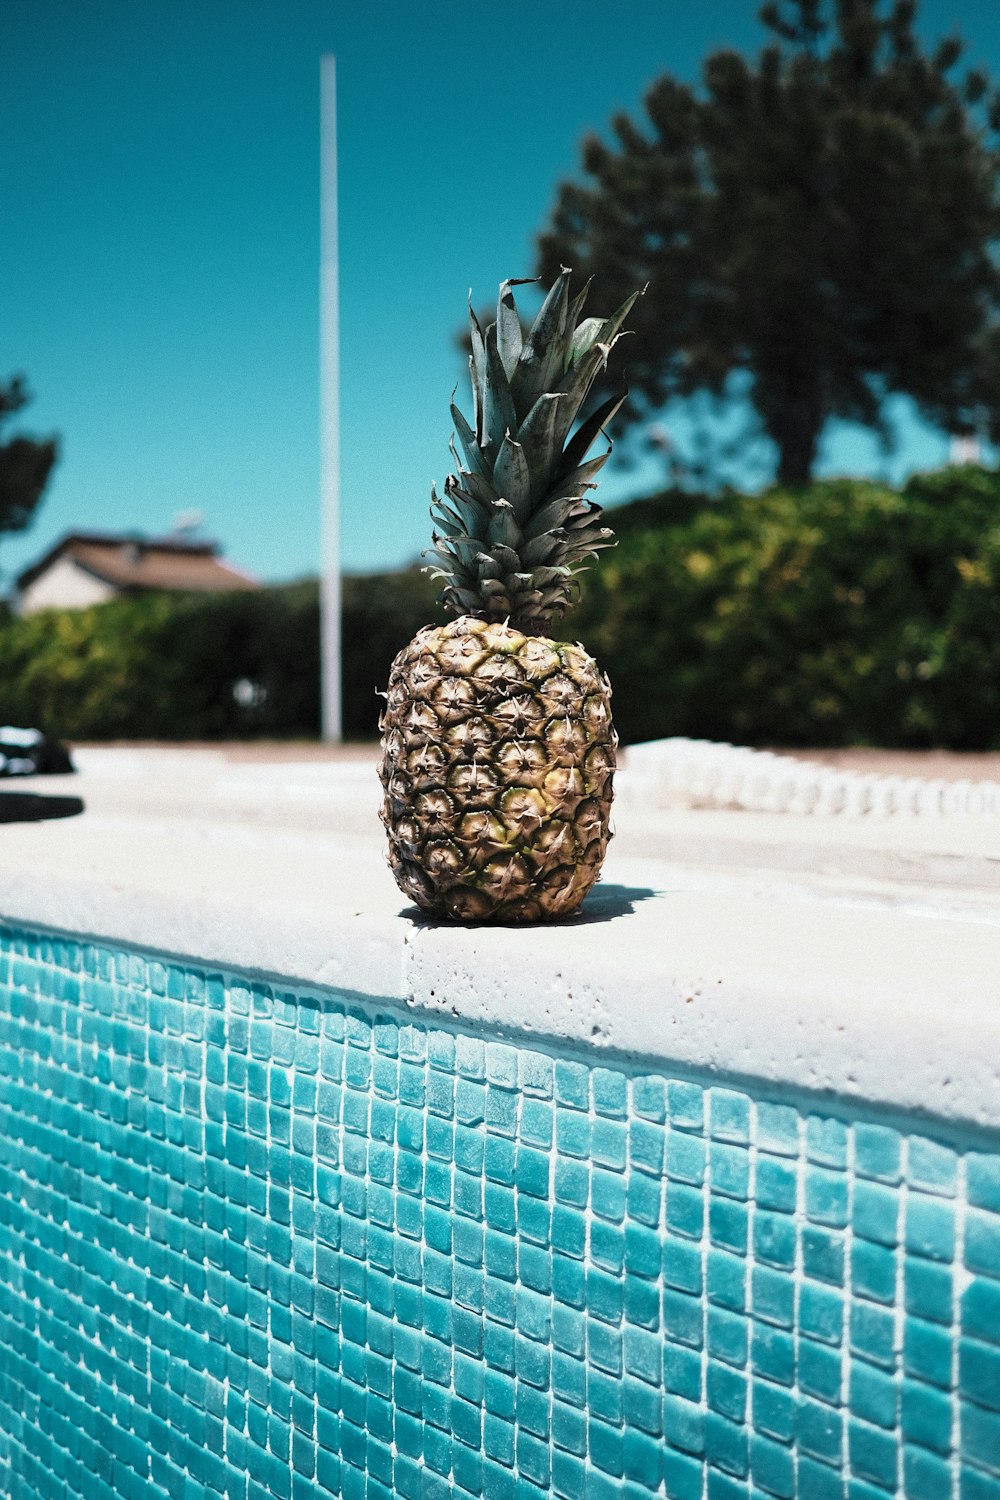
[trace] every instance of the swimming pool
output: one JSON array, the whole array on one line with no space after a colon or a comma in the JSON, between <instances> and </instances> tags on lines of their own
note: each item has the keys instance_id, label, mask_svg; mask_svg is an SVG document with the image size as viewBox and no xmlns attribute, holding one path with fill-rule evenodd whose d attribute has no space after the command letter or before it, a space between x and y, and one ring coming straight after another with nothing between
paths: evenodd
<instances>
[{"instance_id":1,"label":"swimming pool","mask_svg":"<svg viewBox=\"0 0 1000 1500\"><path fill-rule=\"evenodd\" d=\"M541 1497L734 1497L1000 1500L1000 1147L995 1133L745 1081L607 1050L541 1039L340 989L279 980L9 921L0 951L0 1491L12 1500L103 1500L107 1497Z\"/></svg>"}]
</instances>

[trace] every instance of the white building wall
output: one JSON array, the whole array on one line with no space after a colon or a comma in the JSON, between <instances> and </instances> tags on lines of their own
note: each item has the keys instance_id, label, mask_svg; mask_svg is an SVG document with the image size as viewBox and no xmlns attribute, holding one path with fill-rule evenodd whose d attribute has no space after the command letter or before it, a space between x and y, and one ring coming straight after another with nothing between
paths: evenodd
<instances>
[{"instance_id":1,"label":"white building wall","mask_svg":"<svg viewBox=\"0 0 1000 1500\"><path fill-rule=\"evenodd\" d=\"M28 615L46 609L84 608L90 605L104 602L117 596L118 590L113 586L95 577L81 568L73 559L63 556L58 559L19 594L17 611L22 615Z\"/></svg>"}]
</instances>

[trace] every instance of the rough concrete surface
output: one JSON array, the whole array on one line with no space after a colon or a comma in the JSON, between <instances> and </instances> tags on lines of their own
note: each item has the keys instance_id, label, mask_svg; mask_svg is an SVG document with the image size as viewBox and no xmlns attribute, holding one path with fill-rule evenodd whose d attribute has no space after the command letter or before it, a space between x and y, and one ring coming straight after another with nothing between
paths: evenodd
<instances>
[{"instance_id":1,"label":"rough concrete surface","mask_svg":"<svg viewBox=\"0 0 1000 1500\"><path fill-rule=\"evenodd\" d=\"M373 754L235 754L228 748L80 747L77 776L24 779L0 786L0 916L202 960L349 990L508 1034L520 1032L662 1061L682 1071L762 1081L775 1091L811 1089L824 1098L936 1115L963 1125L1000 1127L1000 820L825 818L737 811L649 808L630 792L628 769L621 771L616 833L602 880L573 922L530 928L480 928L423 921L397 890L384 860Z\"/></svg>"}]
</instances>

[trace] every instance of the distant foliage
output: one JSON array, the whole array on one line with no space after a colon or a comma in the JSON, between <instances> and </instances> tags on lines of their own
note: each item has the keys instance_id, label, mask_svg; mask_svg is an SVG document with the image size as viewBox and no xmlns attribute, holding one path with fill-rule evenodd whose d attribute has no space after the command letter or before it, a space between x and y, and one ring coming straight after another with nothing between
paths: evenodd
<instances>
[{"instance_id":1,"label":"distant foliage","mask_svg":"<svg viewBox=\"0 0 1000 1500\"><path fill-rule=\"evenodd\" d=\"M0 679L4 684L3 718L70 739L209 739L263 735L314 735L318 733L318 602L315 584L289 588L213 595L156 594L124 598L82 610L47 611L0 625ZM233 690L240 681L254 688L252 702L241 704Z\"/></svg>"},{"instance_id":2,"label":"distant foliage","mask_svg":"<svg viewBox=\"0 0 1000 1500\"><path fill-rule=\"evenodd\" d=\"M343 585L343 706L346 738L376 739L382 699L377 695L386 689L392 660L424 624L445 622L445 613L437 601L441 586L416 567L398 573L345 577Z\"/></svg>"},{"instance_id":3,"label":"distant foliage","mask_svg":"<svg viewBox=\"0 0 1000 1500\"><path fill-rule=\"evenodd\" d=\"M902 492L845 479L703 505L686 520L654 524L655 501L642 501L645 525L633 529L626 510L619 548L586 576L581 604L567 623L567 632L584 640L612 678L616 723L625 742L678 734L756 745L1000 748L1000 474L969 468L915 478Z\"/></svg>"},{"instance_id":4,"label":"distant foliage","mask_svg":"<svg viewBox=\"0 0 1000 1500\"><path fill-rule=\"evenodd\" d=\"M58 443L54 437L41 440L20 434L0 443L0 531L21 531L30 525L58 456ZM23 375L16 375L9 380L0 382L0 430L29 403L31 398Z\"/></svg>"},{"instance_id":5,"label":"distant foliage","mask_svg":"<svg viewBox=\"0 0 1000 1500\"><path fill-rule=\"evenodd\" d=\"M616 722L624 743L677 734L757 745L1000 748L1000 474L971 467L915 478L901 491L847 479L714 501L670 491L609 513L621 543L584 577L584 595L561 633L584 642L612 678ZM289 587L218 596L149 596L19 619L0 616L2 718L71 739L313 737L319 734L319 603L315 581ZM373 739L392 658L423 624L443 619L433 582L416 570L344 580L344 724L348 739Z\"/></svg>"},{"instance_id":6,"label":"distant foliage","mask_svg":"<svg viewBox=\"0 0 1000 1500\"><path fill-rule=\"evenodd\" d=\"M0 614L0 680L3 684L2 720L35 727L66 739L204 739L319 736L320 729L319 590L313 580L285 587L217 595L155 594L119 599L84 610L48 611L22 619ZM378 734L379 688L385 688L392 657L435 612L436 589L420 572L413 570L392 575L344 579L344 733L351 739L372 739Z\"/></svg>"},{"instance_id":7,"label":"distant foliage","mask_svg":"<svg viewBox=\"0 0 1000 1500\"><path fill-rule=\"evenodd\" d=\"M777 448L779 482L793 486L810 481L821 431L831 416L878 425L886 393L908 393L929 419L951 431L1000 430L1000 261L1000 92L984 72L963 68L961 41L948 39L926 51L913 0L772 0L760 9L768 40L756 59L723 47L707 56L697 86L663 73L648 87L641 116L618 113L606 138L590 133L581 144L581 174L560 185L549 222L539 241L537 272L547 285L565 264L595 281L595 299L611 307L648 279L649 289L634 310L626 371L633 396L618 421L636 420L676 394L726 393L730 376L741 375L761 428Z\"/></svg>"}]
</instances>

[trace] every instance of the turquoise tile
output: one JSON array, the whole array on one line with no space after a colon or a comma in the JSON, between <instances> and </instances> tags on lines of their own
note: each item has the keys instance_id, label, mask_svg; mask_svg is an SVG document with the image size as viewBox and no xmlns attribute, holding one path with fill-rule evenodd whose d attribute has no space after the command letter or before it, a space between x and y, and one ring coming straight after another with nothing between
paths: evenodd
<instances>
[{"instance_id":1,"label":"turquoise tile","mask_svg":"<svg viewBox=\"0 0 1000 1500\"><path fill-rule=\"evenodd\" d=\"M747 1150L735 1145L713 1142L709 1154L709 1173L712 1193L745 1201L749 1194L749 1154Z\"/></svg>"},{"instance_id":2,"label":"turquoise tile","mask_svg":"<svg viewBox=\"0 0 1000 1500\"><path fill-rule=\"evenodd\" d=\"M960 1500L997 1500L1000 1495L1000 1481L980 1469L967 1466L963 1464L959 1472L959 1492Z\"/></svg>"},{"instance_id":3,"label":"turquoise tile","mask_svg":"<svg viewBox=\"0 0 1000 1500\"><path fill-rule=\"evenodd\" d=\"M898 1243L898 1224L900 1213L900 1198L898 1193L875 1183L857 1181L854 1188L852 1223L855 1234L866 1239L892 1248Z\"/></svg>"},{"instance_id":4,"label":"turquoise tile","mask_svg":"<svg viewBox=\"0 0 1000 1500\"><path fill-rule=\"evenodd\" d=\"M624 1121L613 1119L598 1119L594 1121L591 1139L591 1157L596 1164L618 1172L623 1172L626 1164L628 1152L628 1135ZM522 1108L522 1123L524 1117Z\"/></svg>"},{"instance_id":5,"label":"turquoise tile","mask_svg":"<svg viewBox=\"0 0 1000 1500\"><path fill-rule=\"evenodd\" d=\"M664 1328L669 1341L701 1349L704 1338L703 1330L704 1316L700 1297L686 1295L666 1289L662 1296L662 1311Z\"/></svg>"},{"instance_id":6,"label":"turquoise tile","mask_svg":"<svg viewBox=\"0 0 1000 1500\"><path fill-rule=\"evenodd\" d=\"M844 1282L845 1258L845 1242L842 1234L806 1225L801 1231L802 1263L803 1274L810 1279L824 1281L836 1286L842 1286Z\"/></svg>"},{"instance_id":7,"label":"turquoise tile","mask_svg":"<svg viewBox=\"0 0 1000 1500\"><path fill-rule=\"evenodd\" d=\"M709 1410L705 1418L705 1455L712 1470L722 1470L727 1474L742 1478L747 1475L749 1467L749 1446L747 1429L743 1424L730 1421L716 1412Z\"/></svg>"},{"instance_id":8,"label":"turquoise tile","mask_svg":"<svg viewBox=\"0 0 1000 1500\"><path fill-rule=\"evenodd\" d=\"M964 1333L991 1343L1000 1348L1000 1285L990 1281L974 1280L962 1293L960 1304L961 1310L961 1325Z\"/></svg>"},{"instance_id":9,"label":"turquoise tile","mask_svg":"<svg viewBox=\"0 0 1000 1500\"><path fill-rule=\"evenodd\" d=\"M921 1500L951 1500L954 1492L953 1470L950 1462L936 1455L914 1447L905 1446L903 1450L903 1474L904 1490L907 1495L921 1496Z\"/></svg>"},{"instance_id":10,"label":"turquoise tile","mask_svg":"<svg viewBox=\"0 0 1000 1500\"><path fill-rule=\"evenodd\" d=\"M966 1218L965 1235L965 1265L971 1271L1000 1279L1000 1216L989 1213L970 1210Z\"/></svg>"},{"instance_id":11,"label":"turquoise tile","mask_svg":"<svg viewBox=\"0 0 1000 1500\"><path fill-rule=\"evenodd\" d=\"M628 1081L625 1074L617 1070L598 1067L591 1069L591 1097L595 1113L610 1118L626 1118L628 1103Z\"/></svg>"},{"instance_id":12,"label":"turquoise tile","mask_svg":"<svg viewBox=\"0 0 1000 1500\"><path fill-rule=\"evenodd\" d=\"M797 1177L796 1164L792 1161L762 1154L757 1158L756 1173L756 1201L759 1206L791 1214L795 1212L797 1199Z\"/></svg>"},{"instance_id":13,"label":"turquoise tile","mask_svg":"<svg viewBox=\"0 0 1000 1500\"><path fill-rule=\"evenodd\" d=\"M713 1249L707 1254L707 1294L710 1302L737 1311L744 1311L746 1304L746 1287L747 1273L745 1261L737 1256Z\"/></svg>"},{"instance_id":14,"label":"turquoise tile","mask_svg":"<svg viewBox=\"0 0 1000 1500\"><path fill-rule=\"evenodd\" d=\"M726 1089L714 1088L710 1090L710 1132L713 1138L745 1144L749 1142L751 1101L746 1095Z\"/></svg>"},{"instance_id":15,"label":"turquoise tile","mask_svg":"<svg viewBox=\"0 0 1000 1500\"><path fill-rule=\"evenodd\" d=\"M776 1271L762 1265L757 1265L753 1268L751 1280L751 1305L755 1318L789 1329L794 1325L795 1303L795 1283L793 1278L783 1271Z\"/></svg>"},{"instance_id":16,"label":"turquoise tile","mask_svg":"<svg viewBox=\"0 0 1000 1500\"><path fill-rule=\"evenodd\" d=\"M754 1217L754 1253L757 1259L765 1264L789 1270L794 1266L796 1255L796 1221L788 1214L780 1214L758 1207Z\"/></svg>"},{"instance_id":17,"label":"turquoise tile","mask_svg":"<svg viewBox=\"0 0 1000 1500\"><path fill-rule=\"evenodd\" d=\"M962 1459L978 1466L992 1475L1000 1476L1000 1413L981 1407L970 1401L962 1403L960 1411L960 1430L959 1449Z\"/></svg>"},{"instance_id":18,"label":"turquoise tile","mask_svg":"<svg viewBox=\"0 0 1000 1500\"><path fill-rule=\"evenodd\" d=\"M705 1091L696 1084L672 1080L667 1084L667 1105L670 1124L678 1129L697 1132L703 1132L705 1120Z\"/></svg>"},{"instance_id":19,"label":"turquoise tile","mask_svg":"<svg viewBox=\"0 0 1000 1500\"><path fill-rule=\"evenodd\" d=\"M951 1398L946 1394L920 1381L906 1378L902 1382L900 1394L901 1428L904 1439L908 1442L947 1456L951 1452L953 1415Z\"/></svg>"},{"instance_id":20,"label":"turquoise tile","mask_svg":"<svg viewBox=\"0 0 1000 1500\"><path fill-rule=\"evenodd\" d=\"M808 1220L835 1228L844 1229L848 1219L848 1181L846 1173L809 1165L805 1178L805 1209Z\"/></svg>"},{"instance_id":21,"label":"turquoise tile","mask_svg":"<svg viewBox=\"0 0 1000 1500\"><path fill-rule=\"evenodd\" d=\"M843 1337L845 1306L844 1299L834 1290L818 1283L804 1282L800 1292L799 1326L802 1333L820 1342L839 1345Z\"/></svg>"},{"instance_id":22,"label":"turquoise tile","mask_svg":"<svg viewBox=\"0 0 1000 1500\"><path fill-rule=\"evenodd\" d=\"M920 1318L938 1322L950 1327L954 1314L954 1288L952 1267L937 1265L916 1257L906 1256L904 1263L904 1294L906 1311Z\"/></svg>"},{"instance_id":23,"label":"turquoise tile","mask_svg":"<svg viewBox=\"0 0 1000 1500\"><path fill-rule=\"evenodd\" d=\"M860 1239L854 1239L851 1250L851 1294L882 1303L890 1304L895 1300L897 1273L896 1257L894 1252L882 1246Z\"/></svg>"},{"instance_id":24,"label":"turquoise tile","mask_svg":"<svg viewBox=\"0 0 1000 1500\"><path fill-rule=\"evenodd\" d=\"M947 1263L954 1259L955 1249L955 1226L953 1205L949 1201L932 1198L917 1192L911 1192L908 1197L906 1208L905 1244L908 1251L915 1255Z\"/></svg>"},{"instance_id":25,"label":"turquoise tile","mask_svg":"<svg viewBox=\"0 0 1000 1500\"><path fill-rule=\"evenodd\" d=\"M709 1201L709 1233L712 1244L732 1250L742 1255L747 1252L749 1217L746 1204L725 1198L719 1198L713 1194Z\"/></svg>"},{"instance_id":26,"label":"turquoise tile","mask_svg":"<svg viewBox=\"0 0 1000 1500\"><path fill-rule=\"evenodd\" d=\"M659 1126L640 1120L634 1120L629 1124L628 1138L629 1162L638 1170L659 1176L663 1168L665 1141L665 1133Z\"/></svg>"},{"instance_id":27,"label":"turquoise tile","mask_svg":"<svg viewBox=\"0 0 1000 1500\"><path fill-rule=\"evenodd\" d=\"M692 1348L686 1348L678 1342L669 1339L663 1346L663 1385L667 1392L683 1397L689 1402L698 1403L702 1394L703 1372L701 1354Z\"/></svg>"},{"instance_id":28,"label":"turquoise tile","mask_svg":"<svg viewBox=\"0 0 1000 1500\"><path fill-rule=\"evenodd\" d=\"M779 1497L783 1500L791 1500L796 1493L794 1456L789 1448L761 1434L754 1433L750 1441L751 1474L755 1484L768 1494Z\"/></svg>"},{"instance_id":29,"label":"turquoise tile","mask_svg":"<svg viewBox=\"0 0 1000 1500\"><path fill-rule=\"evenodd\" d=\"M665 1403L664 1412L664 1436L667 1443L672 1447L688 1454L703 1455L705 1450L705 1414L701 1408L677 1395L671 1395Z\"/></svg>"},{"instance_id":30,"label":"turquoise tile","mask_svg":"<svg viewBox=\"0 0 1000 1500\"><path fill-rule=\"evenodd\" d=\"M848 1405L851 1413L885 1429L892 1429L897 1423L898 1394L896 1381L891 1375L863 1361L854 1361L851 1368Z\"/></svg>"},{"instance_id":31,"label":"turquoise tile","mask_svg":"<svg viewBox=\"0 0 1000 1500\"><path fill-rule=\"evenodd\" d=\"M0 1138L23 1146L23 1160L0 1152L0 1202L17 1206L0 1229L21 1251L0 1258L0 1425L25 1478L11 1499L103 1500L133 1483L167 1495L316 1500L319 1487L352 1500L432 1500L432 1488L492 1500L642 1500L655 1490L700 1500L878 1500L903 1486L922 1500L952 1493L951 1444L955 1411L962 1436L959 1500L999 1500L1000 1276L996 1153L977 1148L961 1174L953 1147L862 1119L840 1120L729 1089L573 1060L365 1007L333 992L320 998L118 950L26 936L0 942ZM955 1287L956 1224L965 1222L963 1265ZM72 1298L72 1325L59 1324L60 1297Z\"/></svg>"},{"instance_id":32,"label":"turquoise tile","mask_svg":"<svg viewBox=\"0 0 1000 1500\"><path fill-rule=\"evenodd\" d=\"M657 1075L638 1076L632 1080L632 1097L634 1112L641 1118L662 1125L666 1119L666 1087L665 1080ZM557 1070L561 1064L557 1063Z\"/></svg>"},{"instance_id":33,"label":"turquoise tile","mask_svg":"<svg viewBox=\"0 0 1000 1500\"><path fill-rule=\"evenodd\" d=\"M703 1466L683 1452L664 1452L663 1457L663 1470L665 1491L674 1500L702 1500L703 1490ZM576 1491L577 1496L584 1491Z\"/></svg>"},{"instance_id":34,"label":"turquoise tile","mask_svg":"<svg viewBox=\"0 0 1000 1500\"><path fill-rule=\"evenodd\" d=\"M687 1134L680 1130L671 1130L666 1137L666 1173L669 1180L700 1186L704 1180L706 1164L705 1141L698 1136Z\"/></svg>"},{"instance_id":35,"label":"turquoise tile","mask_svg":"<svg viewBox=\"0 0 1000 1500\"><path fill-rule=\"evenodd\" d=\"M668 1287L675 1287L681 1292L701 1293L705 1280L701 1248L681 1239L669 1239L663 1246L663 1277Z\"/></svg>"},{"instance_id":36,"label":"turquoise tile","mask_svg":"<svg viewBox=\"0 0 1000 1500\"><path fill-rule=\"evenodd\" d=\"M895 1493L897 1473L897 1445L893 1435L855 1419L848 1421L848 1446L852 1478L866 1480L891 1493Z\"/></svg>"},{"instance_id":37,"label":"turquoise tile","mask_svg":"<svg viewBox=\"0 0 1000 1500\"><path fill-rule=\"evenodd\" d=\"M643 1432L632 1431L627 1426L623 1434L622 1454L623 1473L626 1479L634 1481L640 1488L640 1493L647 1493L658 1488L662 1466L661 1445Z\"/></svg>"},{"instance_id":38,"label":"turquoise tile","mask_svg":"<svg viewBox=\"0 0 1000 1500\"><path fill-rule=\"evenodd\" d=\"M611 1223L620 1224L625 1220L627 1196L626 1184L620 1175L595 1167L591 1175L591 1206L595 1215ZM548 1162L543 1158L533 1170L529 1180L539 1196L544 1196L541 1181L543 1174L547 1180Z\"/></svg>"},{"instance_id":39,"label":"turquoise tile","mask_svg":"<svg viewBox=\"0 0 1000 1500\"><path fill-rule=\"evenodd\" d=\"M679 1182L671 1182L667 1184L666 1199L666 1223L669 1231L688 1238L701 1239L705 1217L705 1203L702 1193Z\"/></svg>"},{"instance_id":40,"label":"turquoise tile","mask_svg":"<svg viewBox=\"0 0 1000 1500\"><path fill-rule=\"evenodd\" d=\"M709 1306L706 1321L706 1345L709 1357L720 1360L737 1368L743 1369L747 1362L750 1327L749 1321L745 1316L717 1307Z\"/></svg>"},{"instance_id":41,"label":"turquoise tile","mask_svg":"<svg viewBox=\"0 0 1000 1500\"><path fill-rule=\"evenodd\" d=\"M639 1171L628 1174L626 1185L626 1212L629 1218L650 1227L658 1227L661 1221L661 1202L664 1185L659 1178Z\"/></svg>"},{"instance_id":42,"label":"turquoise tile","mask_svg":"<svg viewBox=\"0 0 1000 1500\"><path fill-rule=\"evenodd\" d=\"M905 1322L903 1342L903 1368L906 1373L944 1389L950 1388L952 1380L952 1340L949 1332L934 1324L911 1316Z\"/></svg>"},{"instance_id":43,"label":"turquoise tile","mask_svg":"<svg viewBox=\"0 0 1000 1500\"><path fill-rule=\"evenodd\" d=\"M1000 1154L976 1152L969 1152L966 1158L968 1200L971 1205L1000 1213Z\"/></svg>"},{"instance_id":44,"label":"turquoise tile","mask_svg":"<svg viewBox=\"0 0 1000 1500\"><path fill-rule=\"evenodd\" d=\"M959 1345L959 1390L962 1396L994 1411L1000 1411L1000 1350L993 1346L968 1338L961 1338Z\"/></svg>"},{"instance_id":45,"label":"turquoise tile","mask_svg":"<svg viewBox=\"0 0 1000 1500\"><path fill-rule=\"evenodd\" d=\"M784 1443L790 1443L795 1435L796 1413L795 1398L790 1390L761 1379L752 1381L752 1425L755 1430Z\"/></svg>"},{"instance_id":46,"label":"turquoise tile","mask_svg":"<svg viewBox=\"0 0 1000 1500\"><path fill-rule=\"evenodd\" d=\"M830 1405L835 1405L840 1402L843 1379L843 1362L840 1350L804 1337L798 1343L798 1377L800 1388L804 1393L815 1396Z\"/></svg>"},{"instance_id":47,"label":"turquoise tile","mask_svg":"<svg viewBox=\"0 0 1000 1500\"><path fill-rule=\"evenodd\" d=\"M791 1157L797 1156L799 1149L799 1116L797 1110L791 1106L759 1101L756 1108L756 1143L760 1151Z\"/></svg>"}]
</instances>

